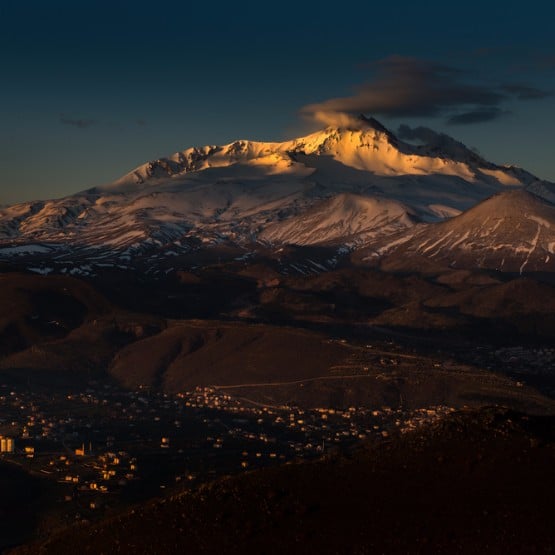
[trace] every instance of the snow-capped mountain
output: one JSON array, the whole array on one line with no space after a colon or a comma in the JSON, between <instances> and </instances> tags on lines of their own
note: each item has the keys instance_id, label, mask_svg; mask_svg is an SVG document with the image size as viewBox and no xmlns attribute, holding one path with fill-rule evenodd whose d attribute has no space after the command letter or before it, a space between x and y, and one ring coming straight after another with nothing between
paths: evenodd
<instances>
[{"instance_id":1,"label":"snow-capped mountain","mask_svg":"<svg viewBox=\"0 0 555 555\"><path fill-rule=\"evenodd\" d=\"M290 141L271 143L240 140L227 145L191 148L143 165L110 184L92 189L61 199L20 204L0 209L0 256L62 248L83 249L127 257L161 247L186 250L200 244L208 245L227 242L242 246L259 242L274 244L361 246L413 227L416 222L437 222L457 215L496 193L511 189L533 188L536 194L550 195L554 190L524 170L492 164L458 142L444 135L428 145L414 145L401 141L377 121L360 117L357 127L327 129Z\"/></svg>"},{"instance_id":2,"label":"snow-capped mountain","mask_svg":"<svg viewBox=\"0 0 555 555\"><path fill-rule=\"evenodd\" d=\"M371 246L365 256L366 261L387 260L398 268L418 267L424 258L457 268L462 267L495 269L514 273L555 271L555 206L525 190L514 190L500 193L484 201L460 215L440 223L417 226L408 233L403 232L385 239L383 244Z\"/></svg>"}]
</instances>

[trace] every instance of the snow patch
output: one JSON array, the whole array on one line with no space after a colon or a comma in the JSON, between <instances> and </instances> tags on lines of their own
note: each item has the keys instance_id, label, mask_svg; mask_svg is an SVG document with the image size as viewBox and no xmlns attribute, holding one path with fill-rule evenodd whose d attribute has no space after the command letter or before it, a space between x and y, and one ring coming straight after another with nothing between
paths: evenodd
<instances>
[{"instance_id":1,"label":"snow patch","mask_svg":"<svg viewBox=\"0 0 555 555\"><path fill-rule=\"evenodd\" d=\"M55 268L45 267L28 267L27 269L32 272L35 273L42 275L47 275L53 272Z\"/></svg>"},{"instance_id":2,"label":"snow patch","mask_svg":"<svg viewBox=\"0 0 555 555\"><path fill-rule=\"evenodd\" d=\"M37 254L43 254L48 253L52 251L52 249L43 245L30 244L26 245L20 245L4 247L0 247L0 255L14 255Z\"/></svg>"}]
</instances>

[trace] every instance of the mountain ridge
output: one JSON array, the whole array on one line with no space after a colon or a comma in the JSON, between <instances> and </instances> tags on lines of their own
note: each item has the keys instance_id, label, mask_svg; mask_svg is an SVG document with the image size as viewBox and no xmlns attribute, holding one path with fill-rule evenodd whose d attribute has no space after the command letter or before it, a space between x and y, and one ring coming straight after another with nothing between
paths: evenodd
<instances>
[{"instance_id":1,"label":"mountain ridge","mask_svg":"<svg viewBox=\"0 0 555 555\"><path fill-rule=\"evenodd\" d=\"M110 188L127 185L131 181L136 185L144 183L150 179L156 180L215 167L254 160L264 161L265 156L281 156L285 162L296 155L330 155L356 169L372 171L378 175L397 175L409 168L411 174L436 172L469 177L470 173L462 167L445 169L445 164L438 160L445 160L466 164L471 163L483 166L482 170L502 172L494 176L503 179L505 185L517 185L517 181L529 184L539 179L521 168L510 166L500 166L489 162L463 144L444 134L436 134L437 139L427 144L416 145L401 140L375 119L359 116L357 120L358 126L328 127L305 136L282 142L266 142L241 139L224 145L207 145L200 147L192 147L163 158L156 159L141 165L108 186ZM408 165L406 160L397 161L397 167L371 160L377 156L365 156L366 160L358 159L354 151L369 149L375 152L390 147L409 158ZM103 187L95 187L84 192L101 192ZM503 172L510 175L502 177Z\"/></svg>"}]
</instances>

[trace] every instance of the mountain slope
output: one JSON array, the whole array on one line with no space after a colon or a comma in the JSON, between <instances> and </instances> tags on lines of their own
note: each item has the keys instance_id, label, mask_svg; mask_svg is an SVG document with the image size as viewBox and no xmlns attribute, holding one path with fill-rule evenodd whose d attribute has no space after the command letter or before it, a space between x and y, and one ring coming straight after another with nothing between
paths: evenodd
<instances>
[{"instance_id":1,"label":"mountain slope","mask_svg":"<svg viewBox=\"0 0 555 555\"><path fill-rule=\"evenodd\" d=\"M420 226L409 233L401 233L376 249L371 249L365 256L367 261L384 256L386 266L420 266L422 257L455 267L487 268L510 272L542 272L555 270L555 206L524 190L514 190L495 195L459 216L440 223Z\"/></svg>"},{"instance_id":2,"label":"mountain slope","mask_svg":"<svg viewBox=\"0 0 555 555\"><path fill-rule=\"evenodd\" d=\"M324 200L305 212L269 226L260 233L259 238L272 243L281 243L301 245L322 244L353 244L366 243L377 235L388 235L396 231L412 227L416 219L413 211L399 202L378 198L366 197L346 193L342 193L334 197Z\"/></svg>"}]
</instances>

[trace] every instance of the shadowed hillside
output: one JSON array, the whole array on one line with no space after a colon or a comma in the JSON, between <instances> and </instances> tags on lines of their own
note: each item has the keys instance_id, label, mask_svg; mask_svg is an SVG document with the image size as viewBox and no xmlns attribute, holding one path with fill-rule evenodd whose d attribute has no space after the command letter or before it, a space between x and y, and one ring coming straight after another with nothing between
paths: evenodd
<instances>
[{"instance_id":1,"label":"shadowed hillside","mask_svg":"<svg viewBox=\"0 0 555 555\"><path fill-rule=\"evenodd\" d=\"M555 454L553 418L533 418L505 411L487 409L477 413L460 413L425 430L367 448L352 458L330 458L311 464L294 464L221 480L192 493L184 493L133 510L128 514L94 526L80 526L42 544L17 550L13 555L89 553L120 553L139 552L155 554L191 553L206 554L266 554L294 553L350 554L397 553L401 554L462 553L510 554L523 553L550 553L555 539L553 529L555 482L552 471Z\"/></svg>"}]
</instances>

